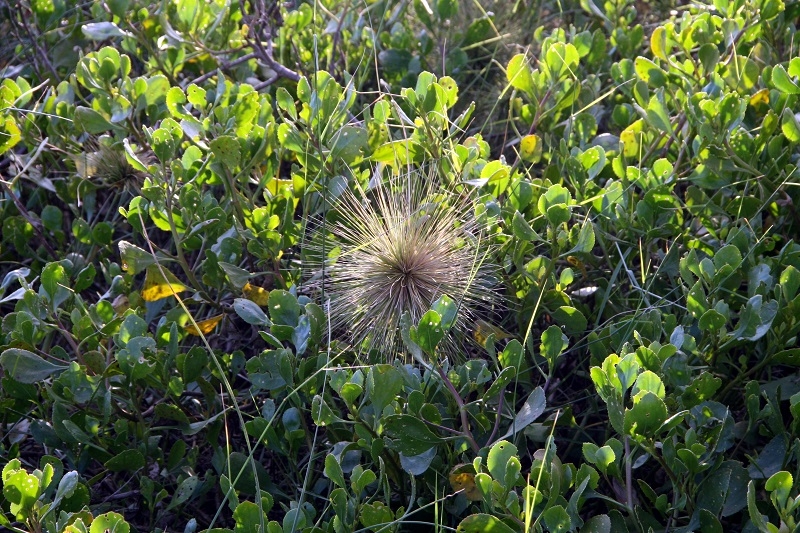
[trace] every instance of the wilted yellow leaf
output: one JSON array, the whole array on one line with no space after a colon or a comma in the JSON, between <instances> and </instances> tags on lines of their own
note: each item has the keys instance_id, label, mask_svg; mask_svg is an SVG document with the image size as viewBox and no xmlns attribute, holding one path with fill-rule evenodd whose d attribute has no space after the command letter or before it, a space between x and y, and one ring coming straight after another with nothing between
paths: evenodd
<instances>
[{"instance_id":1,"label":"wilted yellow leaf","mask_svg":"<svg viewBox=\"0 0 800 533\"><path fill-rule=\"evenodd\" d=\"M158 265L154 264L147 267L145 276L144 287L141 292L142 297L146 302L151 302L166 298L175 294L189 290L185 285L181 282L167 269L163 269L163 275Z\"/></svg>"},{"instance_id":2,"label":"wilted yellow leaf","mask_svg":"<svg viewBox=\"0 0 800 533\"><path fill-rule=\"evenodd\" d=\"M268 305L269 291L258 286L254 286L248 282L244 286L242 290L244 297L263 307Z\"/></svg>"},{"instance_id":3,"label":"wilted yellow leaf","mask_svg":"<svg viewBox=\"0 0 800 533\"><path fill-rule=\"evenodd\" d=\"M480 346L484 346L488 338L492 334L494 334L496 340L502 340L513 336L512 334L507 332L500 328L482 320L477 320L473 332L473 338Z\"/></svg>"},{"instance_id":4,"label":"wilted yellow leaf","mask_svg":"<svg viewBox=\"0 0 800 533\"><path fill-rule=\"evenodd\" d=\"M459 473L451 473L449 476L449 481L453 490L457 492L462 491L467 499L471 501L479 501L483 499L479 489L478 488L475 483L475 474L467 472L463 472Z\"/></svg>"},{"instance_id":5,"label":"wilted yellow leaf","mask_svg":"<svg viewBox=\"0 0 800 533\"><path fill-rule=\"evenodd\" d=\"M185 325L183 330L192 335L198 336L201 334L206 335L210 333L222 319L224 315L220 314L205 320L197 322L197 327L191 323Z\"/></svg>"}]
</instances>

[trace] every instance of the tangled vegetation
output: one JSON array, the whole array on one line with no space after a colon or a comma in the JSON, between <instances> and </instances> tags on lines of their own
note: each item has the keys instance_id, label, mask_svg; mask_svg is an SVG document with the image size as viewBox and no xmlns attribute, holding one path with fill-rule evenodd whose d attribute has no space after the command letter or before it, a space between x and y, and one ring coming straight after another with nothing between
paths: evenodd
<instances>
[{"instance_id":1,"label":"tangled vegetation","mask_svg":"<svg viewBox=\"0 0 800 533\"><path fill-rule=\"evenodd\" d=\"M800 63L795 35L800 13L798 0L515 0L238 0L22 0L0 3L0 224L0 467L0 529L51 533L154 531L277 532L433 531L490 532L800 532L800 216Z\"/></svg>"}]
</instances>

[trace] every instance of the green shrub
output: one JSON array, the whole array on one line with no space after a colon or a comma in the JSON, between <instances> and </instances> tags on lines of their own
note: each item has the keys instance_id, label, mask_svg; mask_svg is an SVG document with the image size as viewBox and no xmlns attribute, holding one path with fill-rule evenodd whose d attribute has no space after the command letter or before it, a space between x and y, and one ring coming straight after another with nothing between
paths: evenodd
<instances>
[{"instance_id":1,"label":"green shrub","mask_svg":"<svg viewBox=\"0 0 800 533\"><path fill-rule=\"evenodd\" d=\"M800 5L779 0L717 1L682 6L624 1L490 4L427 0L356 3L332 0L277 6L262 1L120 0L90 3L29 1L2 7L4 78L0 87L0 310L0 445L3 461L0 525L16 531L397 531L423 528L465 531L795 531L798 526L800 255L797 232L800 63L792 44ZM514 42L514 21L536 20L536 29ZM422 283L395 274L436 272ZM380 256L399 242L402 258Z\"/></svg>"}]
</instances>

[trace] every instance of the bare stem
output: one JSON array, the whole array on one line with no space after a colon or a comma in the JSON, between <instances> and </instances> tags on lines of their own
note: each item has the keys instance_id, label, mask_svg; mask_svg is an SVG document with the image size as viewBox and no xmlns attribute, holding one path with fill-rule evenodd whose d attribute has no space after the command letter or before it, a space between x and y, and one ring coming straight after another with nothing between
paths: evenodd
<instances>
[{"instance_id":1,"label":"bare stem","mask_svg":"<svg viewBox=\"0 0 800 533\"><path fill-rule=\"evenodd\" d=\"M469 424L464 402L460 395L444 372L442 368L437 366L437 371L456 402L458 407L462 426L462 435L467 439L476 455L480 449L469 428Z\"/></svg>"}]
</instances>

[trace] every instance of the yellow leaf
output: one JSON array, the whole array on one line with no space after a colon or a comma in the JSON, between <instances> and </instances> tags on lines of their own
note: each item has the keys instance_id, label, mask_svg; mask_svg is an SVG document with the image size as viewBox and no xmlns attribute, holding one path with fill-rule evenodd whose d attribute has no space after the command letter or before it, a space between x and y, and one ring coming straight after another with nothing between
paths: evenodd
<instances>
[{"instance_id":1,"label":"yellow leaf","mask_svg":"<svg viewBox=\"0 0 800 533\"><path fill-rule=\"evenodd\" d=\"M520 146L520 155L523 160L528 162L535 163L540 160L542 153L542 143L540 137L534 134L527 135L521 139Z\"/></svg>"},{"instance_id":2,"label":"yellow leaf","mask_svg":"<svg viewBox=\"0 0 800 533\"><path fill-rule=\"evenodd\" d=\"M244 286L242 290L244 297L263 307L268 305L269 291L258 286L251 285L248 281Z\"/></svg>"},{"instance_id":3,"label":"yellow leaf","mask_svg":"<svg viewBox=\"0 0 800 533\"><path fill-rule=\"evenodd\" d=\"M142 297L146 302L151 302L166 298L175 294L189 290L185 285L181 282L167 269L163 269L164 275L162 275L161 270L157 264L147 266L144 287L141 292ZM166 275L166 280L163 276Z\"/></svg>"},{"instance_id":4,"label":"yellow leaf","mask_svg":"<svg viewBox=\"0 0 800 533\"><path fill-rule=\"evenodd\" d=\"M641 155L640 153L643 134L644 121L642 119L638 119L623 130L620 135L620 139L623 143L623 154L628 158L637 158Z\"/></svg>"},{"instance_id":5,"label":"yellow leaf","mask_svg":"<svg viewBox=\"0 0 800 533\"><path fill-rule=\"evenodd\" d=\"M749 105L758 113L766 113L769 108L769 89L762 89L751 96L749 100Z\"/></svg>"},{"instance_id":6,"label":"yellow leaf","mask_svg":"<svg viewBox=\"0 0 800 533\"><path fill-rule=\"evenodd\" d=\"M512 337L513 335L494 325L482 320L477 320L475 326L473 333L473 338L480 346L484 346L488 338L491 334L494 334L496 340L500 340Z\"/></svg>"},{"instance_id":7,"label":"yellow leaf","mask_svg":"<svg viewBox=\"0 0 800 533\"><path fill-rule=\"evenodd\" d=\"M471 501L480 501L483 499L479 489L478 488L475 483L475 474L467 472L462 472L458 473L451 473L449 476L449 481L451 486L454 491L462 491L467 499Z\"/></svg>"},{"instance_id":8,"label":"yellow leaf","mask_svg":"<svg viewBox=\"0 0 800 533\"><path fill-rule=\"evenodd\" d=\"M201 334L206 335L210 333L222 319L224 315L220 314L205 320L197 322L197 327L193 324L189 323L184 326L184 330L191 335L199 336Z\"/></svg>"}]
</instances>

